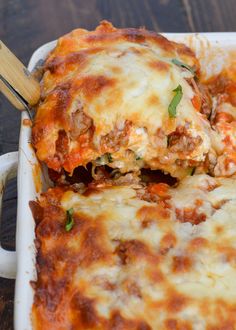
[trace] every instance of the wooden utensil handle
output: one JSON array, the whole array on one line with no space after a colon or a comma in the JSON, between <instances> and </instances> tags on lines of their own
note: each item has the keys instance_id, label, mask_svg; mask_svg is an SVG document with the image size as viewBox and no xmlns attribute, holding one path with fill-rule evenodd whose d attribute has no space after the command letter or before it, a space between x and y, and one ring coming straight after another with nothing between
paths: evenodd
<instances>
[{"instance_id":1,"label":"wooden utensil handle","mask_svg":"<svg viewBox=\"0 0 236 330\"><path fill-rule=\"evenodd\" d=\"M15 107L20 110L24 110L24 108L23 104L18 101L16 97L12 94L2 81L0 81L0 90L14 106Z\"/></svg>"},{"instance_id":2,"label":"wooden utensil handle","mask_svg":"<svg viewBox=\"0 0 236 330\"><path fill-rule=\"evenodd\" d=\"M34 105L38 102L40 95L40 87L39 83L30 73L25 67L10 50L6 47L4 43L0 39L0 73L19 94L27 101L29 105ZM21 110L25 109L20 102L16 98L0 80L0 89L3 93L9 100L14 106Z\"/></svg>"}]
</instances>

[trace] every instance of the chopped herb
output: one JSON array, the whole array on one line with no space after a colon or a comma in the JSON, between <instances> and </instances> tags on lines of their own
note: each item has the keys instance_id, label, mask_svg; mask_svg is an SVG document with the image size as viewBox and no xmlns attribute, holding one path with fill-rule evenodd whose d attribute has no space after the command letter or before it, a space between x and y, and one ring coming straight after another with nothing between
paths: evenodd
<instances>
[{"instance_id":1,"label":"chopped herb","mask_svg":"<svg viewBox=\"0 0 236 330\"><path fill-rule=\"evenodd\" d=\"M113 161L112 156L110 153L106 153L100 157L99 156L96 160L96 164L99 165L105 165L112 162Z\"/></svg>"},{"instance_id":2,"label":"chopped herb","mask_svg":"<svg viewBox=\"0 0 236 330\"><path fill-rule=\"evenodd\" d=\"M136 160L141 160L144 159L140 156L136 156Z\"/></svg>"},{"instance_id":3,"label":"chopped herb","mask_svg":"<svg viewBox=\"0 0 236 330\"><path fill-rule=\"evenodd\" d=\"M70 208L70 209L66 211L66 217L67 217L65 226L65 230L68 232L72 229L74 224L73 213L74 212L73 208Z\"/></svg>"},{"instance_id":4,"label":"chopped herb","mask_svg":"<svg viewBox=\"0 0 236 330\"><path fill-rule=\"evenodd\" d=\"M196 71L195 68L188 65L182 62L175 58L171 60L173 64L174 64L180 67L184 68L188 70L189 70L194 76L196 72L194 71Z\"/></svg>"},{"instance_id":5,"label":"chopped herb","mask_svg":"<svg viewBox=\"0 0 236 330\"><path fill-rule=\"evenodd\" d=\"M113 161L111 153L107 153L107 158L109 163L111 163Z\"/></svg>"},{"instance_id":6,"label":"chopped herb","mask_svg":"<svg viewBox=\"0 0 236 330\"><path fill-rule=\"evenodd\" d=\"M170 104L169 105L168 110L170 118L172 118L176 117L176 109L182 98L183 94L181 85L177 85L179 86L172 91L175 92L175 95L172 100Z\"/></svg>"},{"instance_id":7,"label":"chopped herb","mask_svg":"<svg viewBox=\"0 0 236 330\"><path fill-rule=\"evenodd\" d=\"M95 162L96 162L96 165L105 165L104 156L100 156L102 157L98 157Z\"/></svg>"}]
</instances>

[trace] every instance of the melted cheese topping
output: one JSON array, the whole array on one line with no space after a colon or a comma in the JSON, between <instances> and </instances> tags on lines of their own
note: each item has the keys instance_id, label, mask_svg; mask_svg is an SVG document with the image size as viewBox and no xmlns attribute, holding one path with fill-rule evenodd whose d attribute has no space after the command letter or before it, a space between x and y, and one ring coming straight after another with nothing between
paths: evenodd
<instances>
[{"instance_id":1,"label":"melted cheese topping","mask_svg":"<svg viewBox=\"0 0 236 330\"><path fill-rule=\"evenodd\" d=\"M211 139L212 150L214 150L216 154L212 157L211 164L211 174L215 176L224 176L228 177L236 173L236 70L235 51L231 54L229 51L230 62L219 75L211 78L206 84L206 85L210 92L213 102L213 106L211 110L211 114L209 117L212 129L210 133Z\"/></svg>"},{"instance_id":2,"label":"melted cheese topping","mask_svg":"<svg viewBox=\"0 0 236 330\"><path fill-rule=\"evenodd\" d=\"M191 329L195 330L236 329L236 228L235 224L236 204L236 179L219 179L204 175L196 175L185 179L175 188L171 188L164 184L154 184L144 189L156 194L157 202L142 199L137 196L145 196L143 188L136 186L104 187L88 189L82 194L60 188L51 189L41 197L39 204L33 203L34 216L37 222L36 233L38 252L37 261L38 279L35 285L36 292L33 308L33 322L35 330L90 329L154 330L165 329ZM66 211L72 207L74 211L73 215L74 227L67 233L65 229Z\"/></svg>"},{"instance_id":3,"label":"melted cheese topping","mask_svg":"<svg viewBox=\"0 0 236 330\"><path fill-rule=\"evenodd\" d=\"M210 140L208 136L209 125L202 115L195 109L192 102L195 93L187 80L192 78L192 73L172 63L172 58L177 58L190 65L198 68L198 63L193 53L186 46L169 41L161 36L143 29L117 29L107 22L103 22L95 31L89 32L85 30L78 29L59 39L57 46L50 54L45 65L45 72L42 83L42 101L38 108L33 130L33 142L39 159L46 162L48 166L59 172L62 167L69 172L73 172L74 168L80 165L85 165L107 153L112 154L112 161L108 165L124 172L145 167L167 171L176 177L184 177L189 171L185 169L203 161L210 149ZM183 88L183 96L177 108L177 118L169 118L168 107L175 94L173 90L179 85ZM178 135L178 147L168 146L168 137L181 129L182 133Z\"/></svg>"},{"instance_id":4,"label":"melted cheese topping","mask_svg":"<svg viewBox=\"0 0 236 330\"><path fill-rule=\"evenodd\" d=\"M217 106L216 111L215 122L213 126L214 132L213 130L211 134L212 138L212 145L216 152L217 156L216 163L214 169L214 176L230 176L236 173L236 107L229 103L221 103Z\"/></svg>"}]
</instances>

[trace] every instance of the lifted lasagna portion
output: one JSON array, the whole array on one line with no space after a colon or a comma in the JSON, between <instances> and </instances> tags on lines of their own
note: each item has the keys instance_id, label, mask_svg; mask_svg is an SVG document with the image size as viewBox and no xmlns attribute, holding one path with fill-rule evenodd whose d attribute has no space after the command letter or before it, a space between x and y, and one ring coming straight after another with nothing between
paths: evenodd
<instances>
[{"instance_id":1,"label":"lifted lasagna portion","mask_svg":"<svg viewBox=\"0 0 236 330\"><path fill-rule=\"evenodd\" d=\"M91 32L81 29L77 29L59 39L56 47L47 58L44 68L41 102L38 107L33 129L33 144L40 160L46 162L47 166L59 172L63 168L70 173L78 166L91 162L95 165L107 164L113 168L118 168L123 172L136 171L143 167L163 170L175 177L182 178L194 167L203 162L210 149L210 143L208 135L209 125L204 114L200 114L201 104L201 96L194 80L194 73L199 71L198 62L191 50L184 45L169 41L162 36L144 29L116 29L109 23L104 21L96 30Z\"/></svg>"},{"instance_id":2,"label":"lifted lasagna portion","mask_svg":"<svg viewBox=\"0 0 236 330\"><path fill-rule=\"evenodd\" d=\"M140 185L120 186L94 185L79 193L70 188L53 188L41 196L39 202L31 204L36 223L37 268L38 278L35 284L35 296L32 314L34 330L94 329L151 330L190 329L195 330L232 329L236 328L236 228L235 224L236 200L235 179L218 179L203 175L196 175L183 180L177 188L172 188L165 184L152 184L146 187Z\"/></svg>"}]
</instances>

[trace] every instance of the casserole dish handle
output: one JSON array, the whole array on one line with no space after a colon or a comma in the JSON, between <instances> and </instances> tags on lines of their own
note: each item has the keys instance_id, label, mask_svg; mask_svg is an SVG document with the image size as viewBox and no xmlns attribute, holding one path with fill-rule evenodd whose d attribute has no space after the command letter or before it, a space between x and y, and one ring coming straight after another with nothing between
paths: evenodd
<instances>
[{"instance_id":1,"label":"casserole dish handle","mask_svg":"<svg viewBox=\"0 0 236 330\"><path fill-rule=\"evenodd\" d=\"M3 195L5 184L6 186L7 181L15 177L16 177L17 173L18 157L18 152L11 152L0 156L0 215L1 217L2 203ZM16 276L16 252L14 251L8 251L4 249L3 249L0 244L0 275L1 277L10 278L14 279Z\"/></svg>"}]
</instances>

